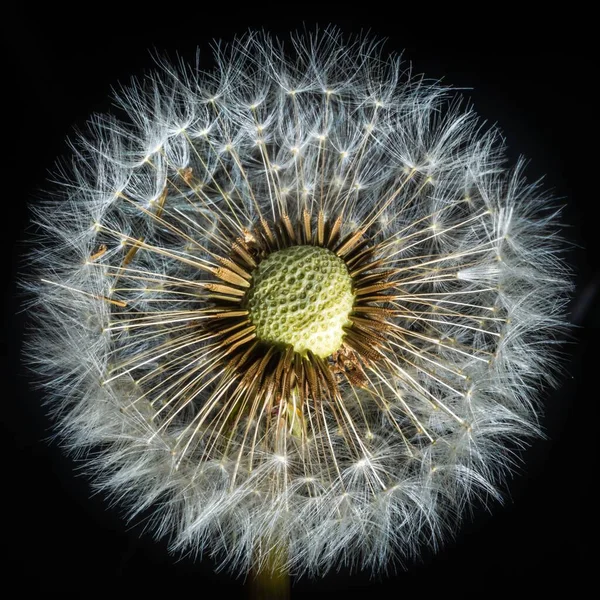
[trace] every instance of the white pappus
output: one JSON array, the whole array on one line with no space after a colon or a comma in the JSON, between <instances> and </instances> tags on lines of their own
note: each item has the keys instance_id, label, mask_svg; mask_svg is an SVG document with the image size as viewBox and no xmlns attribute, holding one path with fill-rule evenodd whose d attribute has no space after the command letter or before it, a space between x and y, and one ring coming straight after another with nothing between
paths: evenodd
<instances>
[{"instance_id":1,"label":"white pappus","mask_svg":"<svg viewBox=\"0 0 600 600\"><path fill-rule=\"evenodd\" d=\"M155 534L171 538L173 551L211 554L233 571L281 569L297 574L319 575L342 564L375 570L416 555L424 544L436 546L458 523L467 504L500 497L501 484L519 459L515 451L538 431L539 386L552 382L557 363L553 344L565 326L564 311L570 285L553 198L525 179L522 163L508 168L498 130L485 127L452 89L413 75L398 56L384 56L377 41L347 38L332 28L318 34L293 37L290 50L265 34L251 33L217 50L215 71L161 63L159 72L118 94L127 118L94 117L88 136L80 139L59 193L33 208L45 238L31 257L38 276L30 286L35 333L29 340L28 360L44 382L57 433L72 452L85 455L96 486L124 506L132 519L152 507Z\"/></svg>"}]
</instances>

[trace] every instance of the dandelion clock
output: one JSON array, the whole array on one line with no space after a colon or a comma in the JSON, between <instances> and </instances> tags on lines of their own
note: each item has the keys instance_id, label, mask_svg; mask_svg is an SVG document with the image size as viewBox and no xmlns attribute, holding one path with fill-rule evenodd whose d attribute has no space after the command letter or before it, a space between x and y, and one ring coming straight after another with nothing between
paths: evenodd
<instances>
[{"instance_id":1,"label":"dandelion clock","mask_svg":"<svg viewBox=\"0 0 600 600\"><path fill-rule=\"evenodd\" d=\"M483 124L457 91L416 74L374 37L351 38L332 28L279 41L265 33L250 33L216 48L216 69L160 60L153 74L117 91L118 116L97 116L75 144L57 190L33 207L43 237L33 255L30 314L35 323L27 358L43 382L57 437L84 463L96 489L115 502L134 523L142 514L150 531L167 540L174 555L208 556L236 575L270 579L273 590L286 575L316 577L341 567L377 573L408 564L425 549L437 548L455 531L468 508L502 496L502 485L518 460L517 450L542 433L538 424L540 388L552 382L557 360L553 344L563 328L569 276L562 260L557 205L541 186L526 179L523 162L508 163L498 129Z\"/></svg>"}]
</instances>

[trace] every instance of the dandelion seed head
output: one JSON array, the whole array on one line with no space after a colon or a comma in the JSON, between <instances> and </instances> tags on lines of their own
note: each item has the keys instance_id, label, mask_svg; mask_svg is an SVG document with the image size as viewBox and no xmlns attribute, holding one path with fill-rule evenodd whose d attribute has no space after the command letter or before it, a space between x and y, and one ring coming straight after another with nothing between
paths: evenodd
<instances>
[{"instance_id":1,"label":"dandelion seed head","mask_svg":"<svg viewBox=\"0 0 600 600\"><path fill-rule=\"evenodd\" d=\"M350 39L329 28L320 34L294 38L291 50L264 34L250 33L217 52L217 69L208 73L164 63L156 74L121 91L117 100L126 116L94 118L88 136L80 140L61 198L39 203L34 212L47 241L32 257L41 276L33 285L36 331L29 344L30 362L44 380L57 431L75 454L90 451L87 459L96 487L119 499L133 519L150 509L156 535L169 537L173 551L213 555L238 574L268 564L274 547L284 568L295 574L321 574L342 564L379 571L392 561L411 559L425 544L436 546L457 526L467 505L501 497L502 484L516 464L513 449L538 433L539 387L553 382L557 364L554 342L562 330L569 283L552 199L525 176L523 162L507 168L498 130L485 128L450 88L412 76L397 56L384 56L379 43L366 38Z\"/></svg>"}]
</instances>

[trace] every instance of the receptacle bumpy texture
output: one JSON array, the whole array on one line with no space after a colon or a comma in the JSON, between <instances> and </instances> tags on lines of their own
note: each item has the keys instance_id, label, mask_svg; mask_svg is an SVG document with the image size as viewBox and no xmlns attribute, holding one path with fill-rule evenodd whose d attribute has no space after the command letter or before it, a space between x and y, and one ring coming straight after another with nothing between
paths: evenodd
<instances>
[{"instance_id":1,"label":"receptacle bumpy texture","mask_svg":"<svg viewBox=\"0 0 600 600\"><path fill-rule=\"evenodd\" d=\"M253 283L247 301L251 322L255 324L257 338L267 341L291 344L296 352L303 354L307 349L324 359L341 348L344 332L343 327L349 324L348 317L353 307L354 297L351 278L343 261L332 252L324 248L305 245L291 247L273 253L259 264L253 275Z\"/></svg>"}]
</instances>

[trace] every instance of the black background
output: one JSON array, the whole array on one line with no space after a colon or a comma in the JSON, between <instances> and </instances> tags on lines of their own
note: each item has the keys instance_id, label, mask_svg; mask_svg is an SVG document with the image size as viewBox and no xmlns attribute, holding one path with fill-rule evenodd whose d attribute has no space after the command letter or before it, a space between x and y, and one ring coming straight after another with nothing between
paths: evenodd
<instances>
[{"instance_id":1,"label":"black background","mask_svg":"<svg viewBox=\"0 0 600 600\"><path fill-rule=\"evenodd\" d=\"M351 34L369 30L373 35L388 38L387 51L403 50L416 71L465 89L482 118L498 123L504 132L512 162L521 154L531 159L527 172L533 180L545 174L545 186L565 201L565 236L576 245L567 256L576 272L577 289L570 309L574 343L565 345L565 372L560 389L548 393L544 424L549 440L536 442L525 455L525 465L512 482L505 506L492 505L492 516L481 510L436 557L427 555L407 571L371 579L368 574L333 573L320 580L295 583L295 599L343 593L344 597L453 594L552 589L560 583L573 595L591 576L591 530L596 524L592 482L597 476L596 455L599 354L597 350L600 321L599 298L597 180L600 167L597 120L596 65L592 58L592 35L586 24L591 16L542 13L528 18L514 7L499 7L487 15L462 6L444 16L425 6L412 14L401 6L395 14L370 5L359 12L348 5L317 8L262 4L241 9L231 5L186 7L173 4L140 5L136 13L125 15L122 9L102 4L88 13L21 7L4 20L2 64L2 185L0 195L4 319L1 343L1 447L4 577L19 582L21 590L58 590L87 593L116 575L136 578L133 592L156 588L167 578L175 591L182 577L190 579L196 596L216 591L235 598L246 595L241 581L213 571L213 563L170 558L164 542L154 542L141 526L128 527L102 497L91 497L87 478L73 475L78 466L46 439L52 430L40 406L40 396L19 364L24 322L15 283L22 256L27 250L28 205L48 187L47 178L56 158L68 154L66 138L84 125L90 113L111 111L110 88L152 68L151 50L193 60L196 47L201 48L202 66L211 68L210 43L213 38L227 40L254 27L284 36L288 31L333 23Z\"/></svg>"}]
</instances>

